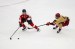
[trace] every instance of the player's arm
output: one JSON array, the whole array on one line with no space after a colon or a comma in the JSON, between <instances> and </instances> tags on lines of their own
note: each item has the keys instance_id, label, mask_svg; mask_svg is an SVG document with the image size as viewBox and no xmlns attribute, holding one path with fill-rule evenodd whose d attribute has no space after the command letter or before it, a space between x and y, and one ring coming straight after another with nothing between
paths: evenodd
<instances>
[{"instance_id":1,"label":"player's arm","mask_svg":"<svg viewBox=\"0 0 75 49\"><path fill-rule=\"evenodd\" d=\"M29 25L30 24L32 23L32 19L31 16L28 15L27 21Z\"/></svg>"},{"instance_id":2,"label":"player's arm","mask_svg":"<svg viewBox=\"0 0 75 49\"><path fill-rule=\"evenodd\" d=\"M19 27L21 27L23 25L21 24L22 14L19 18Z\"/></svg>"},{"instance_id":3,"label":"player's arm","mask_svg":"<svg viewBox=\"0 0 75 49\"><path fill-rule=\"evenodd\" d=\"M46 25L55 25L56 20L52 21L54 22L47 22Z\"/></svg>"}]
</instances>

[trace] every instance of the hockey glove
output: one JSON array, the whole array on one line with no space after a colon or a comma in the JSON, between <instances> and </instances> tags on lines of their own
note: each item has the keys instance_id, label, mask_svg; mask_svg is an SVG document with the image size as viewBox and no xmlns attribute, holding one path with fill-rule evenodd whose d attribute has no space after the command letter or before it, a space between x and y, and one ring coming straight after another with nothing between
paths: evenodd
<instances>
[{"instance_id":1,"label":"hockey glove","mask_svg":"<svg viewBox=\"0 0 75 49\"><path fill-rule=\"evenodd\" d=\"M46 25L49 26L50 24L50 22L47 22Z\"/></svg>"},{"instance_id":2,"label":"hockey glove","mask_svg":"<svg viewBox=\"0 0 75 49\"><path fill-rule=\"evenodd\" d=\"M19 27L22 27L22 24L19 24Z\"/></svg>"}]
</instances>

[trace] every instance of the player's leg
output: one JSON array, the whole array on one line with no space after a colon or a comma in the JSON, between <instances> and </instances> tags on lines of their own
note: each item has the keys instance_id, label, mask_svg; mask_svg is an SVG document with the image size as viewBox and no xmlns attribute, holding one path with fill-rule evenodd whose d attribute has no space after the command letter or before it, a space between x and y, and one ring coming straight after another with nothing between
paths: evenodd
<instances>
[{"instance_id":1,"label":"player's leg","mask_svg":"<svg viewBox=\"0 0 75 49\"><path fill-rule=\"evenodd\" d=\"M23 18L19 23L20 27L23 27L22 31L23 30L27 29L26 28L25 23L24 25L25 20Z\"/></svg>"},{"instance_id":2,"label":"player's leg","mask_svg":"<svg viewBox=\"0 0 75 49\"><path fill-rule=\"evenodd\" d=\"M60 24L58 26L59 28L57 32L58 34L60 32L63 26L64 25Z\"/></svg>"},{"instance_id":3,"label":"player's leg","mask_svg":"<svg viewBox=\"0 0 75 49\"><path fill-rule=\"evenodd\" d=\"M53 26L53 29L57 29L58 28L57 24L54 28Z\"/></svg>"},{"instance_id":4,"label":"player's leg","mask_svg":"<svg viewBox=\"0 0 75 49\"><path fill-rule=\"evenodd\" d=\"M30 24L33 28L37 29L38 32L39 30L39 28L35 25L34 24L31 19L29 19L27 20L28 24Z\"/></svg>"}]
</instances>

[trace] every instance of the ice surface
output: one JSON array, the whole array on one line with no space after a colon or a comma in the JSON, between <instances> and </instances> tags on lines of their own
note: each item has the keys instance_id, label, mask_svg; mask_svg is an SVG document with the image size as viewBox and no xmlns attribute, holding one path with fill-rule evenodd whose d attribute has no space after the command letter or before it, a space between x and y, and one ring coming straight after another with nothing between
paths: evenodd
<instances>
[{"instance_id":1,"label":"ice surface","mask_svg":"<svg viewBox=\"0 0 75 49\"><path fill-rule=\"evenodd\" d=\"M24 0L0 0L0 49L75 49L75 22L74 24L75 20L75 0L29 0L25 2L14 5L13 6L12 4L17 3L22 1L26 1ZM40 25L45 23L49 21L51 22L56 18L54 17L55 13L59 12L60 13L63 15L68 16L70 19L70 25L67 27L63 28L63 30L58 34L56 33L57 29L55 30L52 29L53 26L44 26L40 27L40 30L42 31L38 32L34 29L26 30L28 31L23 31L21 30L22 28L19 29L15 35L14 35L12 40L9 39L10 37L17 28L18 27L19 15L21 14L21 10L25 8L26 9L28 14L31 15L33 21L36 25ZM11 5L12 6L5 6L5 7L2 5L9 5L10 3ZM16 38L20 38L19 40Z\"/></svg>"}]
</instances>

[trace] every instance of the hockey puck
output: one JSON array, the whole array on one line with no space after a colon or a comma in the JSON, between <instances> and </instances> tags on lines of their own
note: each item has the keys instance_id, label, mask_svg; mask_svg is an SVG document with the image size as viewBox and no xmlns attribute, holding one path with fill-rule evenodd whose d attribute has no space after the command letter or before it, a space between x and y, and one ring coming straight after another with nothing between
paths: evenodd
<instances>
[{"instance_id":1,"label":"hockey puck","mask_svg":"<svg viewBox=\"0 0 75 49\"><path fill-rule=\"evenodd\" d=\"M12 40L12 38L9 39Z\"/></svg>"},{"instance_id":2,"label":"hockey puck","mask_svg":"<svg viewBox=\"0 0 75 49\"><path fill-rule=\"evenodd\" d=\"M18 37L17 39L19 39Z\"/></svg>"}]
</instances>

